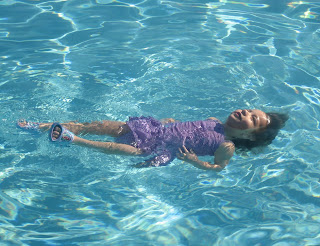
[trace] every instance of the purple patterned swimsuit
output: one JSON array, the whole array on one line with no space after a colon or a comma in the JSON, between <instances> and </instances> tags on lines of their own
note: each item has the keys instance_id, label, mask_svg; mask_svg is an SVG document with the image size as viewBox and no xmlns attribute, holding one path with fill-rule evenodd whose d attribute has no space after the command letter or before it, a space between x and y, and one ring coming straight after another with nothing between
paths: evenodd
<instances>
[{"instance_id":1,"label":"purple patterned swimsuit","mask_svg":"<svg viewBox=\"0 0 320 246\"><path fill-rule=\"evenodd\" d=\"M131 130L132 131L118 138L117 142L128 144L143 150L146 155L154 154L153 158L146 161L146 166L162 166L167 164L173 160L178 152L180 147L184 145L187 149L191 149L198 155L213 155L221 143L225 142L224 135L224 129L221 123L214 120L194 121L171 123L164 125L159 121L151 117L130 117L127 123Z\"/></svg>"}]
</instances>

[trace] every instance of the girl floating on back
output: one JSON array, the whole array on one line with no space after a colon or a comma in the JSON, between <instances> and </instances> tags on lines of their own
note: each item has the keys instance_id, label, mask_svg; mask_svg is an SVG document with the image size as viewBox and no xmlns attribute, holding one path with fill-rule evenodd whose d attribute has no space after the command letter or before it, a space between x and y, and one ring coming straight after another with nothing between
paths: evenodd
<instances>
[{"instance_id":1,"label":"girl floating on back","mask_svg":"<svg viewBox=\"0 0 320 246\"><path fill-rule=\"evenodd\" d=\"M171 118L165 119L159 121L151 117L130 117L128 122L112 121L107 121L87 123L78 123L72 122L60 124L58 123L38 123L26 121L19 121L18 126L23 129L30 130L46 131L49 130L49 137L52 142L67 142L101 151L107 154L128 155L139 155L150 156L151 158L143 162L136 165L136 167L163 166L168 164L176 157L189 163L198 168L208 170L221 171L229 162L235 151L235 147L244 150L249 150L256 147L269 145L276 136L287 120L288 116L284 114L274 113L266 113L258 109L248 110L244 109L242 110L238 109L231 113L224 124L217 119L212 117L206 120L196 121L178 122ZM115 138L115 142L104 142L87 140L75 135L80 134L108 135ZM214 156L214 162L212 163L199 160L198 156L204 156L209 155Z\"/></svg>"}]
</instances>

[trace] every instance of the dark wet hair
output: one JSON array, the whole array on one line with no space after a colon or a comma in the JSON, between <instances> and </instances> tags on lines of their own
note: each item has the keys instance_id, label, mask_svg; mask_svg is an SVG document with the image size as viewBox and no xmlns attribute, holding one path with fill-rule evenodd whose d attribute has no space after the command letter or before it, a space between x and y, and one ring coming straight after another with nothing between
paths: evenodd
<instances>
[{"instance_id":1,"label":"dark wet hair","mask_svg":"<svg viewBox=\"0 0 320 246\"><path fill-rule=\"evenodd\" d=\"M269 145L274 140L278 133L281 128L285 126L285 122L290 118L287 114L277 113L266 113L270 120L270 123L264 128L257 131L253 133L255 137L256 140L252 141L248 139L233 139L232 141L235 145L235 147L241 151L242 150L250 150L257 147L263 147Z\"/></svg>"}]
</instances>

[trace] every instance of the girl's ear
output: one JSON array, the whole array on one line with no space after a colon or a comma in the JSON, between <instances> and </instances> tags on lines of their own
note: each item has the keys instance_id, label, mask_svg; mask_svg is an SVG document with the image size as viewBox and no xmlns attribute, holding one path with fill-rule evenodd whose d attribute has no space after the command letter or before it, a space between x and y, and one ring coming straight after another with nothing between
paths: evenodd
<instances>
[{"instance_id":1,"label":"girl's ear","mask_svg":"<svg viewBox=\"0 0 320 246\"><path fill-rule=\"evenodd\" d=\"M242 132L240 136L241 138L250 140L251 141L256 141L256 137L254 133L255 132Z\"/></svg>"}]
</instances>

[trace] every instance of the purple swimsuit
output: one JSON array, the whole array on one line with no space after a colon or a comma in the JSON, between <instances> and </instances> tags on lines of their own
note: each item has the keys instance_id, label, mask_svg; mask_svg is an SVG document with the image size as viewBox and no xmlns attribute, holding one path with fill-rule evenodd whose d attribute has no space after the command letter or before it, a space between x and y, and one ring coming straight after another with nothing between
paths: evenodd
<instances>
[{"instance_id":1,"label":"purple swimsuit","mask_svg":"<svg viewBox=\"0 0 320 246\"><path fill-rule=\"evenodd\" d=\"M117 141L122 143L129 144L135 147L142 149L146 155L154 154L155 156L151 159L146 161L146 166L162 166L167 164L173 160L178 152L180 147L185 146L188 150L192 149L196 155L213 155L221 143L225 142L224 135L224 129L221 123L214 120L194 121L171 123L163 125L161 122L151 117L130 117L127 123L131 130L132 131L118 138Z\"/></svg>"}]
</instances>

